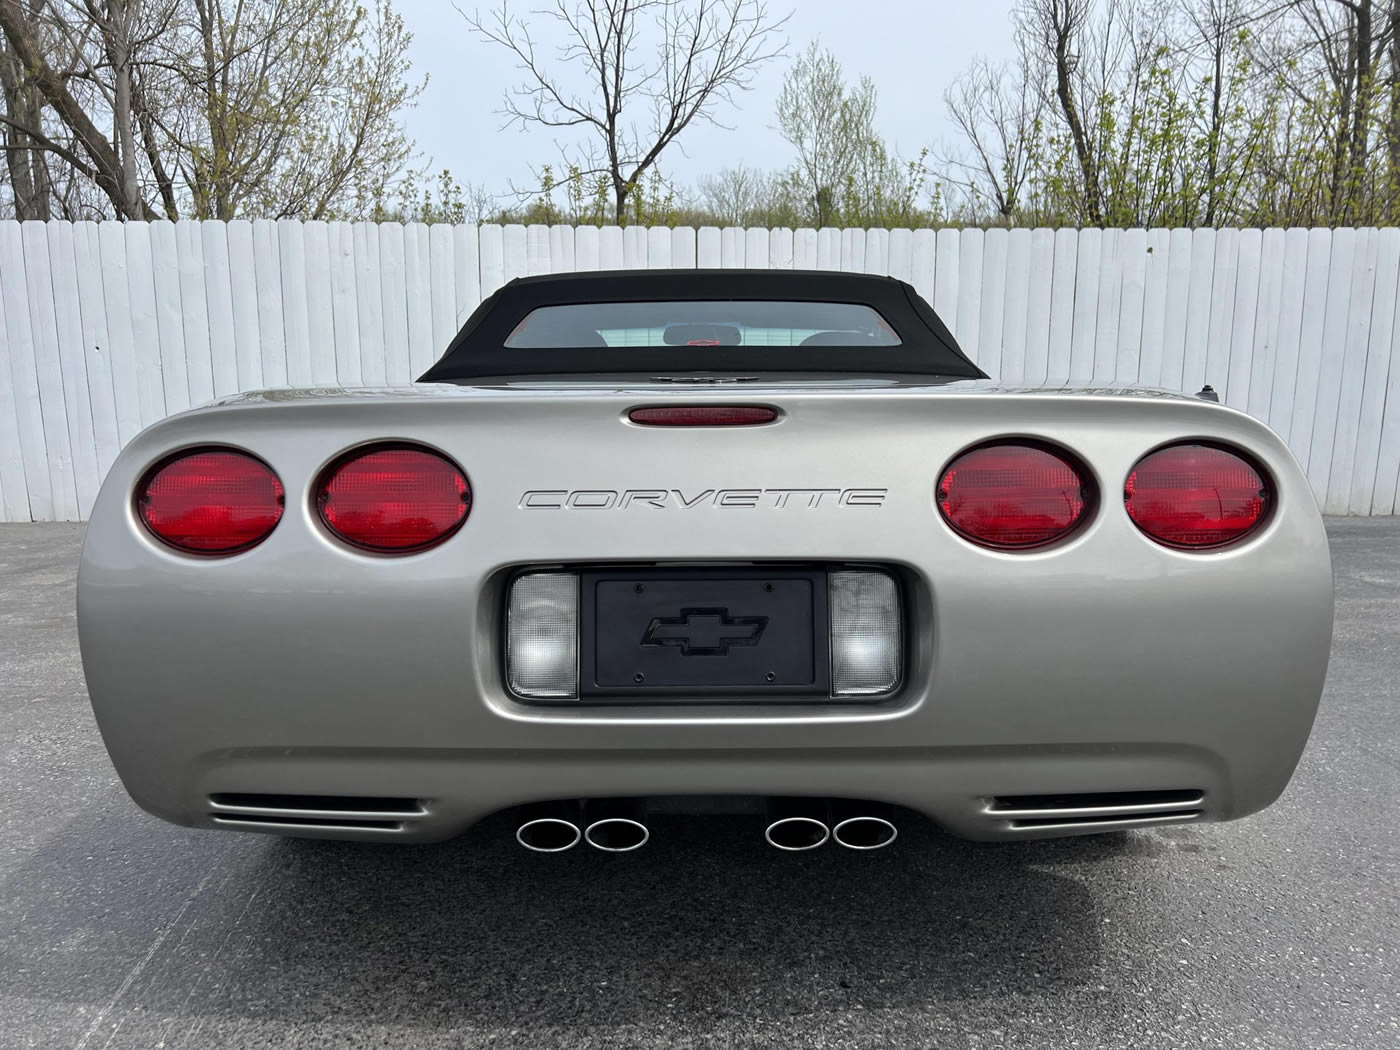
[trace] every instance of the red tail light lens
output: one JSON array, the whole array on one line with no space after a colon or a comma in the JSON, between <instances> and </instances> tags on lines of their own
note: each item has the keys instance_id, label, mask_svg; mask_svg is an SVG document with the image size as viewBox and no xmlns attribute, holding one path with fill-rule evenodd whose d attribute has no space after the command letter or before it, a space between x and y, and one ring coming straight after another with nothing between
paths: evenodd
<instances>
[{"instance_id":1,"label":"red tail light lens","mask_svg":"<svg viewBox=\"0 0 1400 1050\"><path fill-rule=\"evenodd\" d=\"M1000 444L971 450L956 458L943 474L937 490L938 505L945 519L956 531L976 543L993 548L1020 549L1040 546L1067 536L1082 521L1091 493L1087 482L1070 460L1047 449L1027 444Z\"/></svg>"},{"instance_id":2,"label":"red tail light lens","mask_svg":"<svg viewBox=\"0 0 1400 1050\"><path fill-rule=\"evenodd\" d=\"M331 466L317 485L316 502L322 521L332 533L354 546L377 552L410 553L432 547L452 535L465 521L470 508L471 492L466 475L443 455L418 447L379 446L354 452Z\"/></svg>"},{"instance_id":3,"label":"red tail light lens","mask_svg":"<svg viewBox=\"0 0 1400 1050\"><path fill-rule=\"evenodd\" d=\"M1167 546L1191 550L1214 547L1240 540L1254 530L1266 518L1272 497L1262 473L1243 457L1219 447L1197 444L1184 444L1161 449L1141 459L1127 479L1124 496L1127 512L1135 524L1152 539Z\"/></svg>"},{"instance_id":4,"label":"red tail light lens","mask_svg":"<svg viewBox=\"0 0 1400 1050\"><path fill-rule=\"evenodd\" d=\"M662 406L635 408L629 414L629 419L634 423L653 426L736 426L759 425L773 422L777 417L777 411L771 407L761 406L737 406L703 405L699 406Z\"/></svg>"},{"instance_id":5,"label":"red tail light lens","mask_svg":"<svg viewBox=\"0 0 1400 1050\"><path fill-rule=\"evenodd\" d=\"M284 486L269 466L248 454L226 449L204 449L181 454L156 467L142 482L137 493L137 511L144 524L155 536L174 548L190 553L221 555L247 550L263 541L278 524L284 509Z\"/></svg>"}]
</instances>

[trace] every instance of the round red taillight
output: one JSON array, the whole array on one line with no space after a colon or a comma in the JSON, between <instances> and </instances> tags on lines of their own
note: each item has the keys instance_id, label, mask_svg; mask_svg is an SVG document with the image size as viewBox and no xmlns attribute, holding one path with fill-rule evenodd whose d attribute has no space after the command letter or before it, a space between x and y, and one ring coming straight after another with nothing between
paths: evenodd
<instances>
[{"instance_id":1,"label":"round red taillight","mask_svg":"<svg viewBox=\"0 0 1400 1050\"><path fill-rule=\"evenodd\" d=\"M359 548L385 553L411 553L431 547L452 535L465 521L470 508L471 492L465 473L442 455L422 448L399 446L379 446L356 451L337 461L323 475L316 488L316 504L323 523L334 535Z\"/></svg>"},{"instance_id":2,"label":"round red taillight","mask_svg":"<svg viewBox=\"0 0 1400 1050\"><path fill-rule=\"evenodd\" d=\"M1083 518L1092 492L1077 468L1066 457L1035 445L1008 443L976 448L960 455L946 469L937 488L937 501L944 518L959 534L983 546L1006 549L1034 548L1057 540L1072 532Z\"/></svg>"},{"instance_id":3,"label":"round red taillight","mask_svg":"<svg viewBox=\"0 0 1400 1050\"><path fill-rule=\"evenodd\" d=\"M230 554L246 550L263 541L278 524L284 509L284 487L271 468L249 454L226 449L204 449L182 453L157 466L142 481L136 495L137 512L148 529L163 542L185 552L212 555Z\"/></svg>"},{"instance_id":4,"label":"round red taillight","mask_svg":"<svg viewBox=\"0 0 1400 1050\"><path fill-rule=\"evenodd\" d=\"M1218 447L1199 444L1183 444L1160 449L1139 460L1125 483L1124 497L1127 512L1138 528L1155 541L1168 546L1189 549L1217 547L1241 539L1260 525L1267 515L1272 495L1262 473L1240 455Z\"/></svg>"}]
</instances>

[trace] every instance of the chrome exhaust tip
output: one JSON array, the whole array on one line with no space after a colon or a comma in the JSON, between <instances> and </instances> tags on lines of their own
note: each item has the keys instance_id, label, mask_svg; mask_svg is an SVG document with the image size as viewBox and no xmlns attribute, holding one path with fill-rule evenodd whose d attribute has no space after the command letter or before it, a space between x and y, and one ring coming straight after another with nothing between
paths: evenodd
<instances>
[{"instance_id":1,"label":"chrome exhaust tip","mask_svg":"<svg viewBox=\"0 0 1400 1050\"><path fill-rule=\"evenodd\" d=\"M650 836L648 827L639 821L624 817L607 817L589 824L583 833L584 840L592 847L607 852L629 852L640 848L648 842Z\"/></svg>"},{"instance_id":2,"label":"chrome exhaust tip","mask_svg":"<svg viewBox=\"0 0 1400 1050\"><path fill-rule=\"evenodd\" d=\"M517 829L516 838L520 845L533 852L548 853L555 853L567 851L578 844L583 834L578 825L571 821L554 817L540 817L522 823Z\"/></svg>"},{"instance_id":3,"label":"chrome exhaust tip","mask_svg":"<svg viewBox=\"0 0 1400 1050\"><path fill-rule=\"evenodd\" d=\"M879 817L861 815L848 818L836 824L832 831L832 836L837 843L847 849L867 851L885 848L894 842L897 836L897 828L892 822Z\"/></svg>"},{"instance_id":4,"label":"chrome exhaust tip","mask_svg":"<svg viewBox=\"0 0 1400 1050\"><path fill-rule=\"evenodd\" d=\"M776 849L793 852L815 849L825 844L831 836L831 832L826 823L816 818L804 816L791 816L779 819L769 824L764 833L765 840Z\"/></svg>"}]
</instances>

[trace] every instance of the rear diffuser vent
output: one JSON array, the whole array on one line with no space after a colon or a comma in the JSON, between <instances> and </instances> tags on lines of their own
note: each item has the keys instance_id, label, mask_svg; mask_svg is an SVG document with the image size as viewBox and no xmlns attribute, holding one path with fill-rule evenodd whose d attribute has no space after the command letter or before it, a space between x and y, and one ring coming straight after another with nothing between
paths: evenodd
<instances>
[{"instance_id":1,"label":"rear diffuser vent","mask_svg":"<svg viewBox=\"0 0 1400 1050\"><path fill-rule=\"evenodd\" d=\"M1100 827L1126 828L1181 823L1197 819L1202 815L1203 792L1196 790L1156 790L1152 791L1037 795L1017 795L997 796L987 800L982 812L1012 830L1065 829Z\"/></svg>"},{"instance_id":2,"label":"rear diffuser vent","mask_svg":"<svg viewBox=\"0 0 1400 1050\"><path fill-rule=\"evenodd\" d=\"M292 795L243 793L220 793L209 796L212 820L218 825L268 829L312 829L399 832L409 823L428 815L423 802L417 799L390 797Z\"/></svg>"}]
</instances>

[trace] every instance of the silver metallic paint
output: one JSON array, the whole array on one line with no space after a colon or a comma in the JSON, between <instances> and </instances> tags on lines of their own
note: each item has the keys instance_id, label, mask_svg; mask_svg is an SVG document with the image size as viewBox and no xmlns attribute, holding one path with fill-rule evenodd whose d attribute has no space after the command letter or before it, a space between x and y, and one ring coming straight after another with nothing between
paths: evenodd
<instances>
[{"instance_id":1,"label":"silver metallic paint","mask_svg":"<svg viewBox=\"0 0 1400 1050\"><path fill-rule=\"evenodd\" d=\"M991 795L1201 789L1204 820L1240 817L1270 804L1286 785L1308 736L1325 676L1332 622L1332 580L1323 524L1305 477L1283 442L1259 422L1228 408L1161 391L1014 390L983 381L764 379L737 387L677 388L635 376L602 381L273 392L240 396L158 422L126 447L106 479L87 533L78 585L79 638L94 711L115 766L132 797L148 811L183 825L214 827L207 795L225 791L422 798L426 814L395 832L299 831L305 835L410 840L450 837L500 807L543 799L691 793L842 796L906 805L970 838L1038 837L1063 831L1011 831L984 811ZM576 562L696 562L755 559L893 564L909 578L905 615L916 625L901 692L881 703L591 707L530 706L510 698L501 679L500 636L504 583L517 568ZM939 469L966 446L1001 437L1035 438L1065 446L1092 469L1101 495L1094 519L1060 545L1003 554L972 546L945 526L933 501ZM343 546L318 523L309 489L320 470L350 447L379 439L418 442L441 450L465 468L475 495L467 524L441 547L408 556L375 555ZM1277 513L1243 544L1205 554L1167 550L1137 531L1122 508L1121 487L1134 462L1153 447L1194 437L1251 451L1275 481ZM209 560L177 553L150 537L133 512L132 489L148 466L175 450L205 443L245 448L274 466L287 490L287 513L270 538L249 552ZM882 504L665 509L635 503L622 512L522 511L525 490L774 489L806 487L887 490ZM629 406L666 403L773 403L784 416L763 428L636 428L619 419Z\"/></svg>"}]
</instances>

